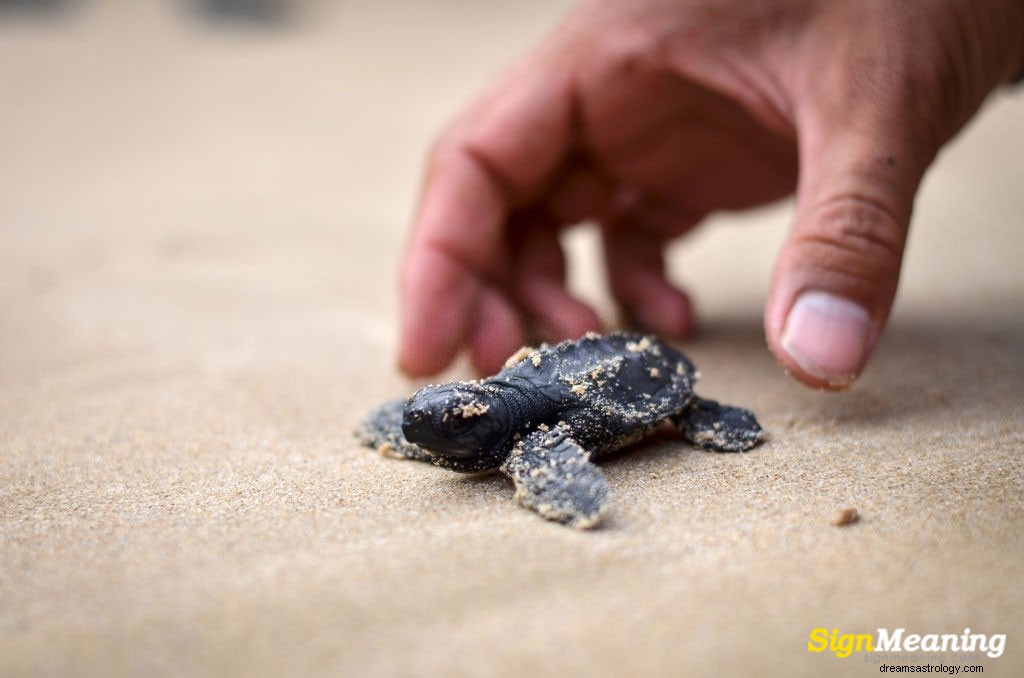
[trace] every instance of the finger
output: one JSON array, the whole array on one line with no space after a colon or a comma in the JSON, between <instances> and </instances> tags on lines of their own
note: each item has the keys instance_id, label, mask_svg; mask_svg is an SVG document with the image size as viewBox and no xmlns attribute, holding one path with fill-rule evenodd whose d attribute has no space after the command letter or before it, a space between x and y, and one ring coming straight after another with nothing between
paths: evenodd
<instances>
[{"instance_id":1,"label":"finger","mask_svg":"<svg viewBox=\"0 0 1024 678\"><path fill-rule=\"evenodd\" d=\"M931 156L915 149L921 145L899 133L906 125L887 124L840 125L813 119L801 129L801 169L794 222L775 267L765 318L767 340L775 356L798 380L818 388L841 389L852 383L864 368L885 326L896 292L914 194Z\"/></svg>"},{"instance_id":2,"label":"finger","mask_svg":"<svg viewBox=\"0 0 1024 678\"><path fill-rule=\"evenodd\" d=\"M576 338L588 331L600 330L600 321L594 310L570 294L566 286L566 268L564 255L555 225L539 214L530 214L521 222L513 226L515 242L510 284L518 304L527 318L534 333L543 341L554 342L569 338Z\"/></svg>"},{"instance_id":3,"label":"finger","mask_svg":"<svg viewBox=\"0 0 1024 678\"><path fill-rule=\"evenodd\" d=\"M483 289L475 321L472 325L472 333L469 340L471 357L474 366L480 374L492 374L500 370L505 360L525 343L525 335L516 309L498 290L488 286Z\"/></svg>"},{"instance_id":4,"label":"finger","mask_svg":"<svg viewBox=\"0 0 1024 678\"><path fill-rule=\"evenodd\" d=\"M672 338L680 338L688 334L693 326L693 312L691 303L686 294L672 285L666 278L663 249L665 238L642 227L630 226L628 222L618 222L605 226L602 230L605 257L612 294L627 317L645 329Z\"/></svg>"},{"instance_id":5,"label":"finger","mask_svg":"<svg viewBox=\"0 0 1024 678\"><path fill-rule=\"evenodd\" d=\"M530 199L549 182L568 146L571 129L571 99L568 78L558 76L558 70L533 63L504 78L495 89L462 116L442 138L432 154L412 237L402 268L399 366L410 375L431 374L446 366L489 314L478 312L487 280L503 263L506 220L512 208Z\"/></svg>"},{"instance_id":6,"label":"finger","mask_svg":"<svg viewBox=\"0 0 1024 678\"><path fill-rule=\"evenodd\" d=\"M470 322L480 301L488 260L500 258L492 242L499 237L506 209L503 197L488 175L468 157L455 155L447 159L443 166L437 160L428 178L415 232L403 265L400 286L402 305L400 320L399 367L412 377L435 373L447 365L457 353L470 329ZM462 227L470 237L456 238L452 227Z\"/></svg>"}]
</instances>

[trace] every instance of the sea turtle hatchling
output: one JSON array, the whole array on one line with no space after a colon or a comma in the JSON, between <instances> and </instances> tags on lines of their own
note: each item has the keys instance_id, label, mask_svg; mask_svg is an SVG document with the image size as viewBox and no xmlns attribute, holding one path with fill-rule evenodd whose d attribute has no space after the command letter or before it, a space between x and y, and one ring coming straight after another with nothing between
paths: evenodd
<instances>
[{"instance_id":1,"label":"sea turtle hatchling","mask_svg":"<svg viewBox=\"0 0 1024 678\"><path fill-rule=\"evenodd\" d=\"M390 401L369 414L356 433L360 442L389 456L427 461L457 472L478 472L499 469L514 481L518 501L547 518L581 528L596 526L606 505L608 487L600 470L591 461L641 439L666 419L676 425L687 440L704 449L719 451L746 451L765 439L763 430L750 411L701 398L692 391L698 373L686 356L652 336L618 333L603 336L591 333L579 339L537 349L524 348L508 359L502 371L484 380L455 382L424 387L409 398Z\"/></svg>"}]
</instances>

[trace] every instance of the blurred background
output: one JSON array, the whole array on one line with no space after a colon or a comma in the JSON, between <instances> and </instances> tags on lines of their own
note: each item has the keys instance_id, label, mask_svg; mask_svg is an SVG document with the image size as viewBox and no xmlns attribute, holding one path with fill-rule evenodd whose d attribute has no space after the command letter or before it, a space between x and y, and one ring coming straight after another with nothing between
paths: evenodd
<instances>
[{"instance_id":1,"label":"blurred background","mask_svg":"<svg viewBox=\"0 0 1024 678\"><path fill-rule=\"evenodd\" d=\"M295 225L319 214L340 225L357 218L392 223L406 220L425 142L472 86L494 71L497 62L523 48L569 3L379 2L318 2L314 0L142 0L138 2L0 0L0 84L2 95L3 206L50 225L94 219L107 225L137 216L150 225L197 226L218 210L247 210L264 222L281 209ZM478 33L466 27L492 23L504 29ZM61 207L75 211L74 219L61 218Z\"/></svg>"},{"instance_id":2,"label":"blurred background","mask_svg":"<svg viewBox=\"0 0 1024 678\"><path fill-rule=\"evenodd\" d=\"M180 345L203 333L234 356L244 355L246 339L235 337L241 313L280 335L296 325L294 315L321 301L330 304L347 330L390 343L396 260L414 204L419 172L432 135L477 88L547 29L569 2L319 2L315 0L48 0L0 0L0 258L4 332L43 334L50 345L22 341L0 355L0 374L26 374L68 351L155 348L168 342ZM292 303L293 317L258 320L271 298ZM379 327L354 320L353 307L370 310ZM390 354L377 345L372 356L390 372ZM368 284L385 294L363 295ZM74 277L76 290L62 286Z\"/></svg>"}]
</instances>

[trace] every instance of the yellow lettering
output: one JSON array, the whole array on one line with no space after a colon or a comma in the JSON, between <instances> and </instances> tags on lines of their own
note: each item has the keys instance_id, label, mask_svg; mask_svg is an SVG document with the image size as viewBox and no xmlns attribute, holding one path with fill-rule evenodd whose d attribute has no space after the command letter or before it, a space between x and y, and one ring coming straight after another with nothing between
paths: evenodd
<instances>
[{"instance_id":1,"label":"yellow lettering","mask_svg":"<svg viewBox=\"0 0 1024 678\"><path fill-rule=\"evenodd\" d=\"M828 631L824 628L814 628L809 635L809 641L807 647L808 651L813 652L821 652L826 649L828 642Z\"/></svg>"},{"instance_id":2,"label":"yellow lettering","mask_svg":"<svg viewBox=\"0 0 1024 678\"><path fill-rule=\"evenodd\" d=\"M855 652L870 652L874 651L873 637L869 634L840 634L838 628L828 629L819 626L810 632L807 647L809 652L821 653L827 649L834 653L839 658L846 658Z\"/></svg>"}]
</instances>

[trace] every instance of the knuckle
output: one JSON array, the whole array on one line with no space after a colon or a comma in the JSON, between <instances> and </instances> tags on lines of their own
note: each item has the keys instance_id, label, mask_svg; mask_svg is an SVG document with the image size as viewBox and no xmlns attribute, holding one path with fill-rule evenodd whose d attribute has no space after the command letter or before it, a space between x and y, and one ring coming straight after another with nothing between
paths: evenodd
<instances>
[{"instance_id":1,"label":"knuckle","mask_svg":"<svg viewBox=\"0 0 1024 678\"><path fill-rule=\"evenodd\" d=\"M815 210L809 226L796 238L806 260L815 266L858 283L876 287L881 284L894 284L899 274L906 236L906 228L903 221L881 201L862 195L846 195L827 201Z\"/></svg>"}]
</instances>

